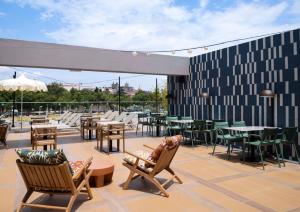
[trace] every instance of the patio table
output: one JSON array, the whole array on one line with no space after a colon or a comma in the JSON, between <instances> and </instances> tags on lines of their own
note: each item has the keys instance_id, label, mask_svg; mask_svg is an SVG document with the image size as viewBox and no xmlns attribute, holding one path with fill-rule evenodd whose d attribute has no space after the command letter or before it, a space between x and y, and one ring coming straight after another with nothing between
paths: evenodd
<instances>
[{"instance_id":1,"label":"patio table","mask_svg":"<svg viewBox=\"0 0 300 212\"><path fill-rule=\"evenodd\" d=\"M230 127L222 128L230 131L241 132L260 132L264 130L266 128L277 128L277 127L259 126L243 126L239 127ZM254 148L252 146L251 150L251 154L249 159L248 157L247 160L253 162L255 161ZM243 138L243 161L245 161L245 155L244 153L245 149L245 144L248 138L244 137Z\"/></svg>"}]
</instances>

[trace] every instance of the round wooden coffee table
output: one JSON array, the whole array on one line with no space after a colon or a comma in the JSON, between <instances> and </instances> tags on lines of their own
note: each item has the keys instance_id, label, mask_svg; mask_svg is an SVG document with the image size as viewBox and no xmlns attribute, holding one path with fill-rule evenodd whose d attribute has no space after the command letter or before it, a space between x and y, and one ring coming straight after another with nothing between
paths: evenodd
<instances>
[{"instance_id":1,"label":"round wooden coffee table","mask_svg":"<svg viewBox=\"0 0 300 212\"><path fill-rule=\"evenodd\" d=\"M108 183L110 183L112 180L113 173L114 169L114 165L112 162L104 160L98 159L93 159L92 163L89 169L93 170L92 174L90 178L90 186L93 187L101 187Z\"/></svg>"}]
</instances>

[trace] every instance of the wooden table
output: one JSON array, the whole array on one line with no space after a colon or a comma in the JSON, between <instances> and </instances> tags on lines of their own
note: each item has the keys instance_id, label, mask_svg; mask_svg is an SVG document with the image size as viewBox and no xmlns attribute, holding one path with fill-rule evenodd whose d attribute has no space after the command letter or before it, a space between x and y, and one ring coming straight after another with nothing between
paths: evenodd
<instances>
[{"instance_id":1,"label":"wooden table","mask_svg":"<svg viewBox=\"0 0 300 212\"><path fill-rule=\"evenodd\" d=\"M108 121L104 120L106 121L98 121L97 124L96 136L97 140L97 149L99 149L99 142L100 144L100 151L104 151L103 148L103 129L109 125L117 124L121 124L125 122L113 121ZM112 141L109 142L108 152L112 152Z\"/></svg>"},{"instance_id":2,"label":"wooden table","mask_svg":"<svg viewBox=\"0 0 300 212\"><path fill-rule=\"evenodd\" d=\"M89 169L93 170L90 179L90 185L93 187L101 187L105 185L106 183L110 183L112 180L112 178L114 170L114 165L112 162L99 159L94 159Z\"/></svg>"}]
</instances>

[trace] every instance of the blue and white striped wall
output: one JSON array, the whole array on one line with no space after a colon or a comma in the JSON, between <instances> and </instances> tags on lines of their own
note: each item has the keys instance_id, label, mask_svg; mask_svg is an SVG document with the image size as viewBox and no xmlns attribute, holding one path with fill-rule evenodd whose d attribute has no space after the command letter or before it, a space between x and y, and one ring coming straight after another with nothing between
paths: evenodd
<instances>
[{"instance_id":1,"label":"blue and white striped wall","mask_svg":"<svg viewBox=\"0 0 300 212\"><path fill-rule=\"evenodd\" d=\"M241 120L245 120L247 125L265 126L270 125L270 117L272 114L268 103L268 99L259 96L260 91L264 89L272 89L276 92L275 103L274 122L277 127L295 126L299 127L300 113L299 115L300 97L300 83L299 79L300 75L300 29L298 29L245 43L200 55L190 58L189 75L185 77L171 76L168 77L168 89L174 98L170 99L169 110L172 115L191 116L196 119L207 119L207 109L206 100L200 97L200 93L204 92L208 92L211 98L210 99L212 119L224 119L230 122Z\"/></svg>"}]
</instances>

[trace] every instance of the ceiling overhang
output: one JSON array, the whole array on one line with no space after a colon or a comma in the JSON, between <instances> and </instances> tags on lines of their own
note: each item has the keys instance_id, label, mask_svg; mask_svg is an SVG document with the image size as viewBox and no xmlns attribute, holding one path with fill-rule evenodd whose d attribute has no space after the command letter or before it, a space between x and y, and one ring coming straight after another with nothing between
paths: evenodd
<instances>
[{"instance_id":1,"label":"ceiling overhang","mask_svg":"<svg viewBox=\"0 0 300 212\"><path fill-rule=\"evenodd\" d=\"M133 56L131 52L77 46L48 43L18 40L6 39L0 39L0 65L3 66L26 67L56 69L81 70L101 72L134 73L160 75L189 75L189 57L184 57L153 54L148 55L140 52L137 56Z\"/></svg>"}]
</instances>

